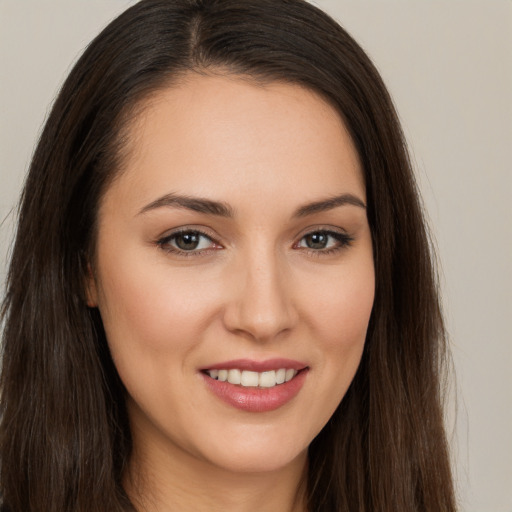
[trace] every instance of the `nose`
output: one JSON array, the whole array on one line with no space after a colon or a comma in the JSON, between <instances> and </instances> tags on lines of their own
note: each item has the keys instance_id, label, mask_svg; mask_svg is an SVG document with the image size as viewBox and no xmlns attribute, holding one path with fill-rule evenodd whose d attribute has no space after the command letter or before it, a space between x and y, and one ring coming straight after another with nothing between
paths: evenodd
<instances>
[{"instance_id":1,"label":"nose","mask_svg":"<svg viewBox=\"0 0 512 512\"><path fill-rule=\"evenodd\" d=\"M240 261L230 277L233 291L224 311L224 325L229 331L244 335L258 341L272 340L280 334L292 329L297 322L298 316L292 295L293 284L285 265L272 251L267 251L271 254L262 255L262 253L241 257Z\"/></svg>"}]
</instances>

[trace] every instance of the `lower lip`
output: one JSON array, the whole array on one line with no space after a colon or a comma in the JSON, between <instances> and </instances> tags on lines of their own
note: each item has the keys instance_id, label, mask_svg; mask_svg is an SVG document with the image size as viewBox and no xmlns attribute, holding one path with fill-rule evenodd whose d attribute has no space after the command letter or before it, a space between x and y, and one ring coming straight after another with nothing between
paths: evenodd
<instances>
[{"instance_id":1,"label":"lower lip","mask_svg":"<svg viewBox=\"0 0 512 512\"><path fill-rule=\"evenodd\" d=\"M219 381L212 378L205 374L202 374L209 389L219 398L232 407L248 412L266 412L275 410L283 406L292 400L300 391L305 381L308 371L307 369L303 369L292 379L285 383L276 385L270 388L245 387L238 385L231 384L226 381Z\"/></svg>"}]
</instances>

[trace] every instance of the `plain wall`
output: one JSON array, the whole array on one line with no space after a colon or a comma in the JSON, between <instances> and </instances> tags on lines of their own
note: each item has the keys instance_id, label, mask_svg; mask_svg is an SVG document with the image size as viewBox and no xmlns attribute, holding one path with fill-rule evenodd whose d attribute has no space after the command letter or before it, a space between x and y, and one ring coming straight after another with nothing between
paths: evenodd
<instances>
[{"instance_id":1,"label":"plain wall","mask_svg":"<svg viewBox=\"0 0 512 512\"><path fill-rule=\"evenodd\" d=\"M449 425L454 425L453 448L461 509L465 512L512 512L512 339L510 325L512 314L512 2L505 0L455 1L319 0L315 3L333 15L360 42L376 63L392 93L406 133L440 255L443 298L453 350L457 381L457 402L453 401L447 413ZM125 0L0 0L0 220L5 219L0 229L0 285L5 277L5 261L14 228L12 214L38 133L59 86L82 49L109 20L131 3Z\"/></svg>"}]
</instances>

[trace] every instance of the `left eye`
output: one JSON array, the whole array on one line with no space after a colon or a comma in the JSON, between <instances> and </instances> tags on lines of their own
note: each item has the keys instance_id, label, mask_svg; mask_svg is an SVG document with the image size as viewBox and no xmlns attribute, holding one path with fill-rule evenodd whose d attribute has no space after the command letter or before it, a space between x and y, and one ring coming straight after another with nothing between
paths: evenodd
<instances>
[{"instance_id":1,"label":"left eye","mask_svg":"<svg viewBox=\"0 0 512 512\"><path fill-rule=\"evenodd\" d=\"M208 236L198 231L184 231L182 232L176 233L169 236L159 242L162 247L166 247L169 249L187 252L203 250L211 247L215 243Z\"/></svg>"},{"instance_id":2,"label":"left eye","mask_svg":"<svg viewBox=\"0 0 512 512\"><path fill-rule=\"evenodd\" d=\"M316 231L318 232L313 232L306 235L300 240L298 247L316 250L327 250L349 245L351 240L349 236L341 233L325 231Z\"/></svg>"}]
</instances>

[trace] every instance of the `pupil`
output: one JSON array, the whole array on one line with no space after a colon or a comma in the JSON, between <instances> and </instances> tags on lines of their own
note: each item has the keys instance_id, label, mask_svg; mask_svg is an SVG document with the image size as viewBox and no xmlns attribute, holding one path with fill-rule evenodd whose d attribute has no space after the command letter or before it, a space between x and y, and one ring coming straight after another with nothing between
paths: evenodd
<instances>
[{"instance_id":1,"label":"pupil","mask_svg":"<svg viewBox=\"0 0 512 512\"><path fill-rule=\"evenodd\" d=\"M306 236L306 243L309 248L316 249L322 249L326 247L328 239L328 235L321 233L314 233Z\"/></svg>"},{"instance_id":2,"label":"pupil","mask_svg":"<svg viewBox=\"0 0 512 512\"><path fill-rule=\"evenodd\" d=\"M196 233L186 233L179 235L176 239L176 244L180 249L185 250L191 250L196 249L199 244L199 235Z\"/></svg>"}]
</instances>

